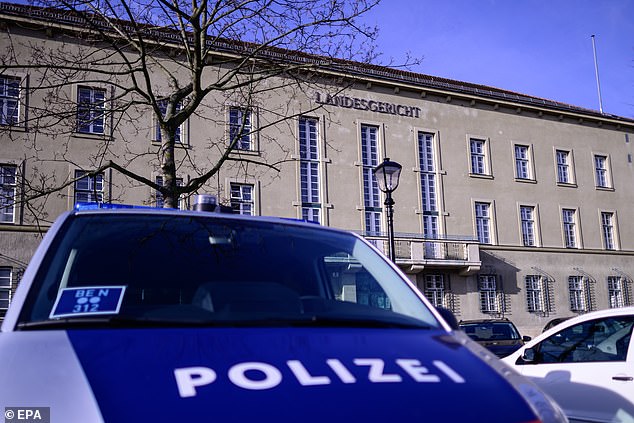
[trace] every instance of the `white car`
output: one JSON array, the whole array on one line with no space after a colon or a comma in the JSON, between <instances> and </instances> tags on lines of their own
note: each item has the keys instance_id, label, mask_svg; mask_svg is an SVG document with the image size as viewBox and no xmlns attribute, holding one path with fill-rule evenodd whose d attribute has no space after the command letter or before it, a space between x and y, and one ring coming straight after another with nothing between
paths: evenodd
<instances>
[{"instance_id":1,"label":"white car","mask_svg":"<svg viewBox=\"0 0 634 423\"><path fill-rule=\"evenodd\" d=\"M551 328L502 360L523 375L527 376L558 402L571 421L592 422L634 422L634 347L631 338L634 322L634 307L624 307L588 313L565 321Z\"/></svg>"}]
</instances>

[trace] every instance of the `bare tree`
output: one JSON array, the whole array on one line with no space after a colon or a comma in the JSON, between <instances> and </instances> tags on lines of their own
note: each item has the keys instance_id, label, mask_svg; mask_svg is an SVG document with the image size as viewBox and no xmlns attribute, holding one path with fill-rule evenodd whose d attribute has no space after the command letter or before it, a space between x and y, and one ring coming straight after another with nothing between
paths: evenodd
<instances>
[{"instance_id":1,"label":"bare tree","mask_svg":"<svg viewBox=\"0 0 634 423\"><path fill-rule=\"evenodd\" d=\"M178 150L183 125L192 117L209 120L210 124L225 125L226 119L218 117L218 106L231 99L249 108L266 107L271 97L288 95L289 90L304 90L324 79L315 71L351 60L368 63L376 58L373 45L377 30L357 23L360 16L380 0L179 0L134 0L56 1L50 0L28 6L2 5L3 14L17 11L24 23L42 34L41 42L19 37L24 27L4 26L0 41L0 70L18 69L31 75L27 89L32 99L23 123L29 128L29 159L34 163L31 177L25 183L25 202L37 198L41 201L87 176L91 177L110 169L124 174L131 184L146 185L161 193L165 207L176 207L180 198L194 194L229 162L275 168L278 163L268 161L266 157L239 154L239 144L244 137L287 122L295 117L282 104L268 110L267 121L257 126L249 125L250 113L237 113L228 137L209 136L205 141L206 160L194 160L186 149ZM65 140L74 132L90 132L95 126L106 135L90 148L92 168L61 180L38 170L37 163L43 161L81 164L69 142L60 141L56 150L45 157L37 138L43 136ZM161 183L132 168L139 160L158 169L162 177ZM132 142L136 135L155 130L156 148ZM98 83L104 91L75 93L70 88L79 82L87 86ZM195 176L185 181L177 180L178 170L185 166L195 170ZM0 136L24 138L24 134L5 125ZM137 123L148 113L153 114L153 129Z\"/></svg>"}]
</instances>

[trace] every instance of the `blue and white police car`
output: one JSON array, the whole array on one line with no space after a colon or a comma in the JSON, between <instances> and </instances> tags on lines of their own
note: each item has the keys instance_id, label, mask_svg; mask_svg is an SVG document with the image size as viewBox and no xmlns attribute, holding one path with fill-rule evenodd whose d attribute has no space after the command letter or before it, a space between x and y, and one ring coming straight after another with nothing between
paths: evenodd
<instances>
[{"instance_id":1,"label":"blue and white police car","mask_svg":"<svg viewBox=\"0 0 634 423\"><path fill-rule=\"evenodd\" d=\"M251 218L217 213L139 209L112 209L75 210L60 217L47 233L25 273L0 330L0 408L5 411L5 421L16 421L19 412L42 413L53 423L90 422L326 422L389 422L422 421L445 422L566 422L561 410L540 390L448 324L407 279L390 261L358 235L313 224L274 218Z\"/></svg>"}]
</instances>

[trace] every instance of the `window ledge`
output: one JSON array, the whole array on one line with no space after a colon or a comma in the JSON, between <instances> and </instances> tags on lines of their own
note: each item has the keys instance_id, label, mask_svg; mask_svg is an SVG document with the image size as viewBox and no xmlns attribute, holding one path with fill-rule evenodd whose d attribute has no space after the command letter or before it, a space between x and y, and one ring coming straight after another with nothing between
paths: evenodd
<instances>
[{"instance_id":1,"label":"window ledge","mask_svg":"<svg viewBox=\"0 0 634 423\"><path fill-rule=\"evenodd\" d=\"M11 131L20 132L28 132L28 130L24 123L18 123L16 124L0 124L0 127L2 131L7 132L13 132Z\"/></svg>"},{"instance_id":2,"label":"window ledge","mask_svg":"<svg viewBox=\"0 0 634 423\"><path fill-rule=\"evenodd\" d=\"M481 174L473 173L469 173L469 177L473 178L484 179L488 179L492 180L494 179L493 175L487 174Z\"/></svg>"},{"instance_id":3,"label":"window ledge","mask_svg":"<svg viewBox=\"0 0 634 423\"><path fill-rule=\"evenodd\" d=\"M613 192L616 190L612 187L596 186L595 189L599 191L602 191Z\"/></svg>"},{"instance_id":4,"label":"window ledge","mask_svg":"<svg viewBox=\"0 0 634 423\"><path fill-rule=\"evenodd\" d=\"M571 183L557 182L557 186L568 188L576 188L578 187L576 183Z\"/></svg>"},{"instance_id":5,"label":"window ledge","mask_svg":"<svg viewBox=\"0 0 634 423\"><path fill-rule=\"evenodd\" d=\"M105 134L81 133L83 132L73 132L71 135L72 138L83 139L101 140L106 141L114 141L114 138L109 136Z\"/></svg>"},{"instance_id":6,"label":"window ledge","mask_svg":"<svg viewBox=\"0 0 634 423\"><path fill-rule=\"evenodd\" d=\"M240 155L255 156L260 156L262 152L255 150L248 150L232 149L230 152L231 155L236 156Z\"/></svg>"},{"instance_id":7,"label":"window ledge","mask_svg":"<svg viewBox=\"0 0 634 423\"><path fill-rule=\"evenodd\" d=\"M535 179L517 178L516 176L515 181L515 182L533 184L537 184L537 180Z\"/></svg>"},{"instance_id":8,"label":"window ledge","mask_svg":"<svg viewBox=\"0 0 634 423\"><path fill-rule=\"evenodd\" d=\"M175 148L188 149L192 148L191 147L191 144L187 143L176 142L175 144ZM160 147L162 144L162 142L158 140L152 140L151 143L153 146Z\"/></svg>"}]
</instances>

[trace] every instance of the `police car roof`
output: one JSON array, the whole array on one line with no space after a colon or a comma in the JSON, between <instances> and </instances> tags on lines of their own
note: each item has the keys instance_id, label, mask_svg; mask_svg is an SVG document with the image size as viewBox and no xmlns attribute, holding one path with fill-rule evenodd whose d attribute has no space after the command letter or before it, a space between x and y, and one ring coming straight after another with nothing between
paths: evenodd
<instances>
[{"instance_id":1,"label":"police car roof","mask_svg":"<svg viewBox=\"0 0 634 423\"><path fill-rule=\"evenodd\" d=\"M92 203L79 206L66 214L68 215L81 216L86 215L112 215L117 214L140 215L164 215L202 217L217 219L223 219L265 222L273 224L281 224L350 234L357 235L353 231L329 227L318 224L318 223L295 218L274 216L259 216L214 212L151 207L145 206L115 205L93 205Z\"/></svg>"}]
</instances>

